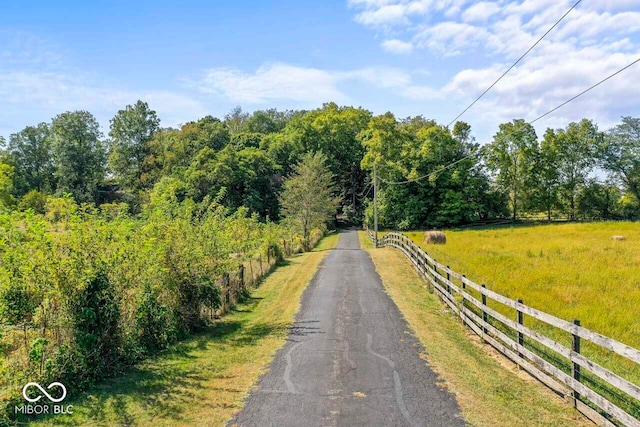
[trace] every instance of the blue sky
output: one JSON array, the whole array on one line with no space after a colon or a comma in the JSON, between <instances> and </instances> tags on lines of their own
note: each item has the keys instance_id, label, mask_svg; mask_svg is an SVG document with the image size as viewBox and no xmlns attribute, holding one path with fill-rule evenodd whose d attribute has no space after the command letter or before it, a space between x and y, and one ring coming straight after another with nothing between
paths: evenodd
<instances>
[{"instance_id":1,"label":"blue sky","mask_svg":"<svg viewBox=\"0 0 640 427\"><path fill-rule=\"evenodd\" d=\"M266 108L315 108L328 101L364 107L378 114L390 111L401 117L420 114L447 124L561 16L576 1L552 0L485 1L451 0L416 0L234 1L99 1L29 1L0 3L0 135L7 137L25 126L48 120L66 110L85 109L95 114L107 134L109 118L119 109L142 98L157 110L164 126L174 126L210 114L221 117L238 104L248 111ZM544 41L485 98L462 118L471 124L480 143L490 138L501 122L516 118L532 119L640 56L640 0L598 1L584 0ZM538 124L539 135L547 127L558 127L583 117L592 118L604 129L616 123L621 115L640 116L640 64Z\"/></svg>"}]
</instances>

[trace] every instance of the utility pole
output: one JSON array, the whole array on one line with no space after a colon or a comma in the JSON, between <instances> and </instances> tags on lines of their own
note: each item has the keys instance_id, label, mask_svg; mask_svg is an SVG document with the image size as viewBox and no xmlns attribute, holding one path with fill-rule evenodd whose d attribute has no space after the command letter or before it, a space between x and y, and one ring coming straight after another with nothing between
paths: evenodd
<instances>
[{"instance_id":1,"label":"utility pole","mask_svg":"<svg viewBox=\"0 0 640 427\"><path fill-rule=\"evenodd\" d=\"M378 225L377 202L377 166L378 165L374 164L374 217L374 226L375 244L376 249L378 246Z\"/></svg>"}]
</instances>

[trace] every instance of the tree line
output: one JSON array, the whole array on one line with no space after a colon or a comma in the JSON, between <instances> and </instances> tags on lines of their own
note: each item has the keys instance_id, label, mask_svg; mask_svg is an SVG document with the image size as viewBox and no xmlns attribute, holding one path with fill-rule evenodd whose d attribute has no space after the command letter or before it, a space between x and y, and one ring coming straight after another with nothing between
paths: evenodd
<instances>
[{"instance_id":1,"label":"tree line","mask_svg":"<svg viewBox=\"0 0 640 427\"><path fill-rule=\"evenodd\" d=\"M238 107L221 119L208 116L175 128L162 128L158 115L143 101L125 107L111 119L107 137L101 133L97 120L87 111L65 112L45 123L27 127L9 137L0 155L0 203L10 209L43 211L47 196L69 194L77 203L126 203L131 213L140 213L153 191L173 194L178 200L216 198L230 210L244 207L264 221L278 221L283 217L282 194L284 180L293 173L295 167L307 154L322 153L327 170L333 175L332 196L338 203L336 212L357 223L371 219L371 174L375 164L381 177L379 214L381 226L402 229L449 226L491 219L530 216L576 219L635 219L639 216L640 162L640 118L625 117L613 128L601 132L594 121L584 119L561 129L547 129L540 139L533 127L520 118L500 125L491 142L482 146L477 143L467 122L458 122L450 129L422 116L399 119L390 113L375 116L365 109L328 103L312 111L259 110L249 114ZM408 181L430 174L427 178L399 185L386 183Z\"/></svg>"}]
</instances>

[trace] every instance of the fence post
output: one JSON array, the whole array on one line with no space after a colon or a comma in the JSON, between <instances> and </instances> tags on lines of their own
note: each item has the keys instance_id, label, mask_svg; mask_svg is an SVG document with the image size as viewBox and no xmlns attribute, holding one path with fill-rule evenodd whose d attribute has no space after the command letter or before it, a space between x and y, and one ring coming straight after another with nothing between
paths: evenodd
<instances>
[{"instance_id":1,"label":"fence post","mask_svg":"<svg viewBox=\"0 0 640 427\"><path fill-rule=\"evenodd\" d=\"M262 260L262 256L263 255L259 254L259 258L260 272L260 277L264 276L263 275L263 269Z\"/></svg>"},{"instance_id":2,"label":"fence post","mask_svg":"<svg viewBox=\"0 0 640 427\"><path fill-rule=\"evenodd\" d=\"M245 286L244 273L245 268L243 264L242 263L239 267L238 274L239 279L241 288L245 290Z\"/></svg>"},{"instance_id":3,"label":"fence post","mask_svg":"<svg viewBox=\"0 0 640 427\"><path fill-rule=\"evenodd\" d=\"M483 308L482 313L482 318L484 323L488 323L488 316L485 310ZM481 297L483 306L487 306L487 300L486 295L482 292ZM489 333L485 325L483 325L483 330L484 334L485 334ZM485 289L487 285L483 284L482 283L482 288Z\"/></svg>"},{"instance_id":4,"label":"fence post","mask_svg":"<svg viewBox=\"0 0 640 427\"><path fill-rule=\"evenodd\" d=\"M517 310L517 320L520 325L523 325L523 318L524 320L523 312L519 310ZM518 339L518 344L522 346L524 346L524 337L523 333L518 331L517 335ZM517 299L517 302L521 304L523 303L523 299ZM518 353L519 357L523 357L523 354L520 352Z\"/></svg>"},{"instance_id":5,"label":"fence post","mask_svg":"<svg viewBox=\"0 0 640 427\"><path fill-rule=\"evenodd\" d=\"M463 279L462 283L462 289L466 289L466 284ZM466 275L463 274L462 276L464 280L465 278L466 280Z\"/></svg>"},{"instance_id":6,"label":"fence post","mask_svg":"<svg viewBox=\"0 0 640 427\"><path fill-rule=\"evenodd\" d=\"M448 282L450 281L450 275L449 270L450 268L447 264L447 270L446 277L447 281L446 288L448 293L451 294L451 291L450 286Z\"/></svg>"},{"instance_id":7,"label":"fence post","mask_svg":"<svg viewBox=\"0 0 640 427\"><path fill-rule=\"evenodd\" d=\"M230 305L230 301L231 295L230 296L231 291L230 284L230 277L228 272L223 273L223 285L226 290L225 303L226 306L225 309Z\"/></svg>"},{"instance_id":8,"label":"fence post","mask_svg":"<svg viewBox=\"0 0 640 427\"><path fill-rule=\"evenodd\" d=\"M577 334L572 334L572 351L579 354L581 350L580 336L576 335ZM579 383L581 379L581 372L580 367L581 366L574 362L572 364L572 377ZM580 398L580 394L573 390L574 404L577 407L577 403ZM579 319L573 319L573 323L578 326L582 325L581 324Z\"/></svg>"},{"instance_id":9,"label":"fence post","mask_svg":"<svg viewBox=\"0 0 640 427\"><path fill-rule=\"evenodd\" d=\"M250 276L251 282L251 286L254 286L255 284L255 282L253 272L252 261L253 260L249 259Z\"/></svg>"}]
</instances>

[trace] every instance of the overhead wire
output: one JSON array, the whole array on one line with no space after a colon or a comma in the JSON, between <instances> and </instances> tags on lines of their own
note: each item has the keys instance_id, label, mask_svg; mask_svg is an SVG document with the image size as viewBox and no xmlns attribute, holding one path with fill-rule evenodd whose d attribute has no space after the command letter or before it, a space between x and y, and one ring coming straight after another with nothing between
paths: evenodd
<instances>
[{"instance_id":1,"label":"overhead wire","mask_svg":"<svg viewBox=\"0 0 640 427\"><path fill-rule=\"evenodd\" d=\"M609 75L593 85L548 111L532 120L524 123L520 126L510 131L505 137L511 136L515 132L521 129L528 124L530 125L538 121L561 108L571 102L599 86L605 82L631 67L639 62L640 62L640 57L624 67ZM484 145L478 149L478 151L464 157L441 168L436 171L414 178L402 181L390 181L379 177L378 179L387 184L394 185L400 185L418 181L424 179L441 172L463 161L478 155L480 151L487 147L489 145Z\"/></svg>"},{"instance_id":2,"label":"overhead wire","mask_svg":"<svg viewBox=\"0 0 640 427\"><path fill-rule=\"evenodd\" d=\"M519 57L507 70L484 91L470 104L450 122L447 124L447 128L452 124L471 108L486 94L503 78L524 58L567 16L582 0L578 0L563 14L561 18L556 21L541 37L537 39L535 43L528 48L526 52Z\"/></svg>"},{"instance_id":3,"label":"overhead wire","mask_svg":"<svg viewBox=\"0 0 640 427\"><path fill-rule=\"evenodd\" d=\"M450 122L446 125L447 129L452 124L471 108L485 95L503 78L523 59L553 30L557 27L572 10L575 9L582 0L577 0L548 30L540 37L504 72L486 89L470 104ZM409 154L399 160L398 163L401 163L411 155Z\"/></svg>"}]
</instances>

